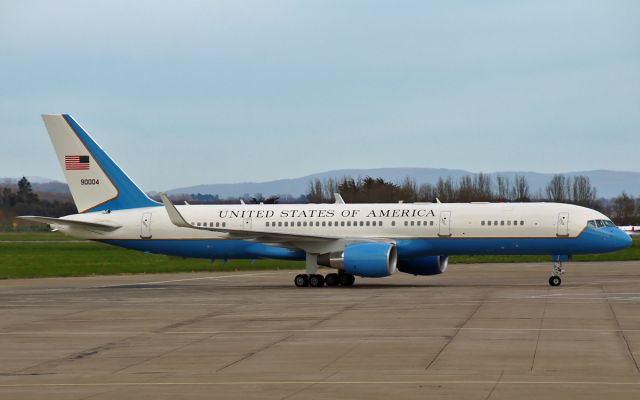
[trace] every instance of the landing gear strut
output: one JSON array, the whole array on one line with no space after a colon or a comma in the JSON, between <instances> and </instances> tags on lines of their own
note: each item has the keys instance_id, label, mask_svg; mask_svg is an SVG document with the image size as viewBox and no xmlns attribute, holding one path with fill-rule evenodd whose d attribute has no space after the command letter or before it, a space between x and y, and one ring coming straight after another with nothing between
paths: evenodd
<instances>
[{"instance_id":1,"label":"landing gear strut","mask_svg":"<svg viewBox=\"0 0 640 400\"><path fill-rule=\"evenodd\" d=\"M550 286L555 287L559 286L561 284L561 280L560 275L564 274L565 271L562 267L562 262L560 261L554 261L551 276L548 281Z\"/></svg>"},{"instance_id":2,"label":"landing gear strut","mask_svg":"<svg viewBox=\"0 0 640 400\"><path fill-rule=\"evenodd\" d=\"M352 286L355 281L355 276L347 273L330 273L325 276L318 274L299 274L294 278L294 282L297 287L323 287L324 285L332 287L339 286Z\"/></svg>"}]
</instances>

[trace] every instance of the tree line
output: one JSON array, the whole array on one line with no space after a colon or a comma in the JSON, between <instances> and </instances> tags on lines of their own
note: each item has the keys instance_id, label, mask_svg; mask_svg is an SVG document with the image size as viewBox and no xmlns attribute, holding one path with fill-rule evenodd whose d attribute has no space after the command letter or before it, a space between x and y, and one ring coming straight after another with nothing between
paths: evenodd
<instances>
[{"instance_id":1,"label":"tree line","mask_svg":"<svg viewBox=\"0 0 640 400\"><path fill-rule=\"evenodd\" d=\"M398 184L386 181L381 178L366 177L362 178L344 177L340 179L329 178L323 181L316 179L310 182L306 197L309 203L329 203L334 201L334 193L339 193L347 203L429 202L439 201L444 203L459 202L520 202L543 201L568 203L596 209L613 218L618 225L640 224L640 198L636 199L623 192L622 194L613 199L598 199L596 189L586 176L569 177L561 174L554 175L542 190L532 192L526 178L516 174L511 180L508 176L498 175L494 180L489 174L480 173L472 175L465 175L455 182L451 177L441 178L434 184L426 183L418 185L412 177L406 177Z\"/></svg>"},{"instance_id":2,"label":"tree line","mask_svg":"<svg viewBox=\"0 0 640 400\"><path fill-rule=\"evenodd\" d=\"M15 216L24 215L34 215L56 217L77 213L75 206L66 195L60 200L53 200L41 199L39 195L33 191L31 184L26 177L22 177L16 185L5 186L0 188L0 230L16 229L19 225L23 228L27 227L31 229L44 230L47 226L40 224L32 224L27 222L15 220Z\"/></svg>"},{"instance_id":3,"label":"tree line","mask_svg":"<svg viewBox=\"0 0 640 400\"><path fill-rule=\"evenodd\" d=\"M333 193L340 193L344 200L349 203L434 202L438 200L444 203L451 202L514 202L549 201L576 204L598 210L609 216L619 225L640 225L640 199L624 193L612 199L597 198L596 188L591 185L588 177L582 176L568 177L560 174L553 177L542 190L533 193L525 177L516 175L512 178L499 175L494 179L488 174L479 173L472 175L466 175L455 182L451 177L441 178L434 184L427 183L418 185L413 178L407 177L398 184L386 181L382 178L366 177L362 178L344 177L340 179L329 178L323 181L316 179L310 183L306 195L295 197L286 195L265 197L261 194L247 195L237 198L222 199L215 195L196 194L171 198L176 203L186 201L191 204L238 204L241 200L248 204L303 203L331 203L335 201ZM69 195L38 194L34 192L30 182L24 176L17 184L0 187L0 230L21 228L34 229L47 229L44 225L37 225L15 220L16 215L35 215L57 217L76 213L77 210Z\"/></svg>"}]
</instances>

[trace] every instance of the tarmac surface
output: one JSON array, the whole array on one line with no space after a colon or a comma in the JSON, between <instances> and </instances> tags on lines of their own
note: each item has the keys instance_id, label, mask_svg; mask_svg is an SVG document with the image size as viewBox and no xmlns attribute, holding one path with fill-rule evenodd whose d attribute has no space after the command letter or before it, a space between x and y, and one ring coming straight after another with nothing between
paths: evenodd
<instances>
[{"instance_id":1,"label":"tarmac surface","mask_svg":"<svg viewBox=\"0 0 640 400\"><path fill-rule=\"evenodd\" d=\"M640 399L640 262L606 263L568 263L561 288L547 286L551 264L507 264L451 265L445 274L434 277L415 277L401 273L385 279L358 279L352 288L294 288L294 271L118 276L0 281L0 399L175 399L180 398L289 399L325 398L330 399L444 399Z\"/></svg>"}]
</instances>

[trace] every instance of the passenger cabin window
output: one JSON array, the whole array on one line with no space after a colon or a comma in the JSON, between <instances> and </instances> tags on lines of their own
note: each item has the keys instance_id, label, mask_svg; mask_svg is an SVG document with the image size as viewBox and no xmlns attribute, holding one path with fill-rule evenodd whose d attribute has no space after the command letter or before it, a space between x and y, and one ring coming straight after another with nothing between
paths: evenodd
<instances>
[{"instance_id":1,"label":"passenger cabin window","mask_svg":"<svg viewBox=\"0 0 640 400\"><path fill-rule=\"evenodd\" d=\"M481 226L485 226L485 221L481 221Z\"/></svg>"}]
</instances>

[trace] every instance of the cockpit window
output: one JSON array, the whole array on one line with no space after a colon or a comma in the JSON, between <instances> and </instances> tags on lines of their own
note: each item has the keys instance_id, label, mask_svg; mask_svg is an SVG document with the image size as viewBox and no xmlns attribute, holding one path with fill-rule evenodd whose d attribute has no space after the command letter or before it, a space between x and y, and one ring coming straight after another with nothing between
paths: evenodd
<instances>
[{"instance_id":1,"label":"cockpit window","mask_svg":"<svg viewBox=\"0 0 640 400\"><path fill-rule=\"evenodd\" d=\"M611 227L616 227L616 225L610 220L590 220L586 223L588 227L596 228Z\"/></svg>"}]
</instances>

